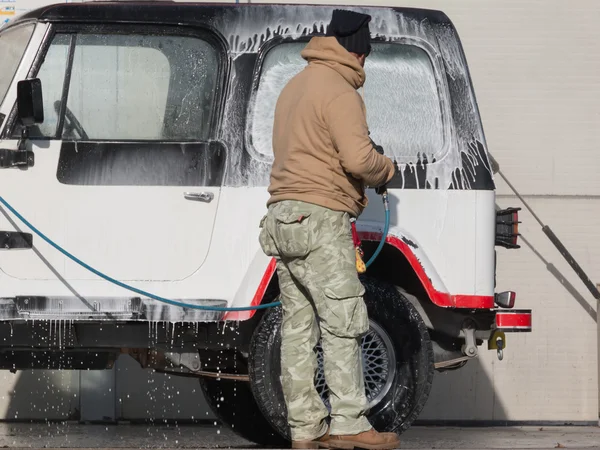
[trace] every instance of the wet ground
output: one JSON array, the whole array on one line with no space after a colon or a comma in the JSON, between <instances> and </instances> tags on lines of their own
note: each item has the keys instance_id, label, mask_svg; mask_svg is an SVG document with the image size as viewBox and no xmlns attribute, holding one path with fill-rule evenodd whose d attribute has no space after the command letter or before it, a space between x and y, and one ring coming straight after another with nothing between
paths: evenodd
<instances>
[{"instance_id":1,"label":"wet ground","mask_svg":"<svg viewBox=\"0 0 600 450\"><path fill-rule=\"evenodd\" d=\"M218 425L140 425L124 424L107 426L71 423L47 423L38 424L5 423L0 425L0 448L92 448L96 449L129 448L160 448L165 449L188 448L257 448L250 443L238 437L229 430ZM531 449L580 448L600 448L600 427L531 427L485 428L414 427L402 436L402 449Z\"/></svg>"}]
</instances>

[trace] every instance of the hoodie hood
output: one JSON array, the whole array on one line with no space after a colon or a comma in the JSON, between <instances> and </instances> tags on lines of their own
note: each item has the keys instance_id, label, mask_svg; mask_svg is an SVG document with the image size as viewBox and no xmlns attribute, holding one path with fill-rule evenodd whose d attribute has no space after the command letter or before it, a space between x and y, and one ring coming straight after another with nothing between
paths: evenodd
<instances>
[{"instance_id":1,"label":"hoodie hood","mask_svg":"<svg viewBox=\"0 0 600 450\"><path fill-rule=\"evenodd\" d=\"M363 86L366 78L365 72L358 60L343 47L339 43L335 37L313 37L301 53L301 56L311 64L317 64L329 67L337 72L351 85L356 89L358 89Z\"/></svg>"}]
</instances>

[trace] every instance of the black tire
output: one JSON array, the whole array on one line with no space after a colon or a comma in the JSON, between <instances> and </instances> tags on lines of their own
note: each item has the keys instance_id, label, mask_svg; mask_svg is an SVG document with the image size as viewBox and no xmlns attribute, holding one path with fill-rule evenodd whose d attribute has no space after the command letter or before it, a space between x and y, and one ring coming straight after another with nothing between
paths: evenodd
<instances>
[{"instance_id":1,"label":"black tire","mask_svg":"<svg viewBox=\"0 0 600 450\"><path fill-rule=\"evenodd\" d=\"M220 421L241 437L264 447L269 447L273 446L282 448L288 444L273 428L261 413L254 398L248 382L209 378L200 378L200 386L211 409Z\"/></svg>"},{"instance_id":2,"label":"black tire","mask_svg":"<svg viewBox=\"0 0 600 450\"><path fill-rule=\"evenodd\" d=\"M434 358L431 340L426 326L413 304L394 286L369 278L363 278L366 291L365 297L372 329L363 340L363 358L372 351L368 339L377 340L368 336L381 336L379 341L388 344L380 348L391 349L387 358L388 369L380 373L381 380L391 373L384 386L377 391L376 382L373 389L366 388L371 402L371 407L368 418L376 430L402 432L409 428L421 412L429 396L434 372ZM286 409L279 379L280 371L280 341L281 307L267 311L254 332L250 347L249 371L252 391L262 413L275 429L288 440L290 435L286 417ZM385 361L386 351L379 350L377 357ZM326 398L326 386L322 386L321 397ZM316 379L322 377L321 362Z\"/></svg>"}]
</instances>

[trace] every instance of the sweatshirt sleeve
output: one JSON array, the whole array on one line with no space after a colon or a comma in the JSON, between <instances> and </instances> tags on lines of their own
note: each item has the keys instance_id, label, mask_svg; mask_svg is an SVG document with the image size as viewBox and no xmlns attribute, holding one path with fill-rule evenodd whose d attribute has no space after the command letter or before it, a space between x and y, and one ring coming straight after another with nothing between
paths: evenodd
<instances>
[{"instance_id":1,"label":"sweatshirt sleeve","mask_svg":"<svg viewBox=\"0 0 600 450\"><path fill-rule=\"evenodd\" d=\"M325 119L334 145L339 155L341 164L345 171L362 180L371 187L378 187L390 181L395 172L395 167L391 159L378 153L374 149L369 136L362 100L356 92L349 92L339 96L329 103L325 110Z\"/></svg>"}]
</instances>

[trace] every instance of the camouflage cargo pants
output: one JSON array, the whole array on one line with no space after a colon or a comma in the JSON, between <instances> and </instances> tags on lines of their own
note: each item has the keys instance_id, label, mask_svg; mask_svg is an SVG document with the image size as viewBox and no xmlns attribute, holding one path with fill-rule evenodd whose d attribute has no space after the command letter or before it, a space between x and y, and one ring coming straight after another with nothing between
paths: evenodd
<instances>
[{"instance_id":1,"label":"camouflage cargo pants","mask_svg":"<svg viewBox=\"0 0 600 450\"><path fill-rule=\"evenodd\" d=\"M331 416L331 434L355 434L372 428L366 417L367 403L365 393L359 339L369 328L367 310L363 299L364 289L357 275L349 214L298 201L283 201L272 205L261 223L260 243L265 253L276 258L283 311L281 354L282 385L293 440L308 440L321 436L327 430L326 417ZM322 401L314 385L317 362L315 350L320 335L324 356L324 371L329 390L331 415Z\"/></svg>"}]
</instances>

